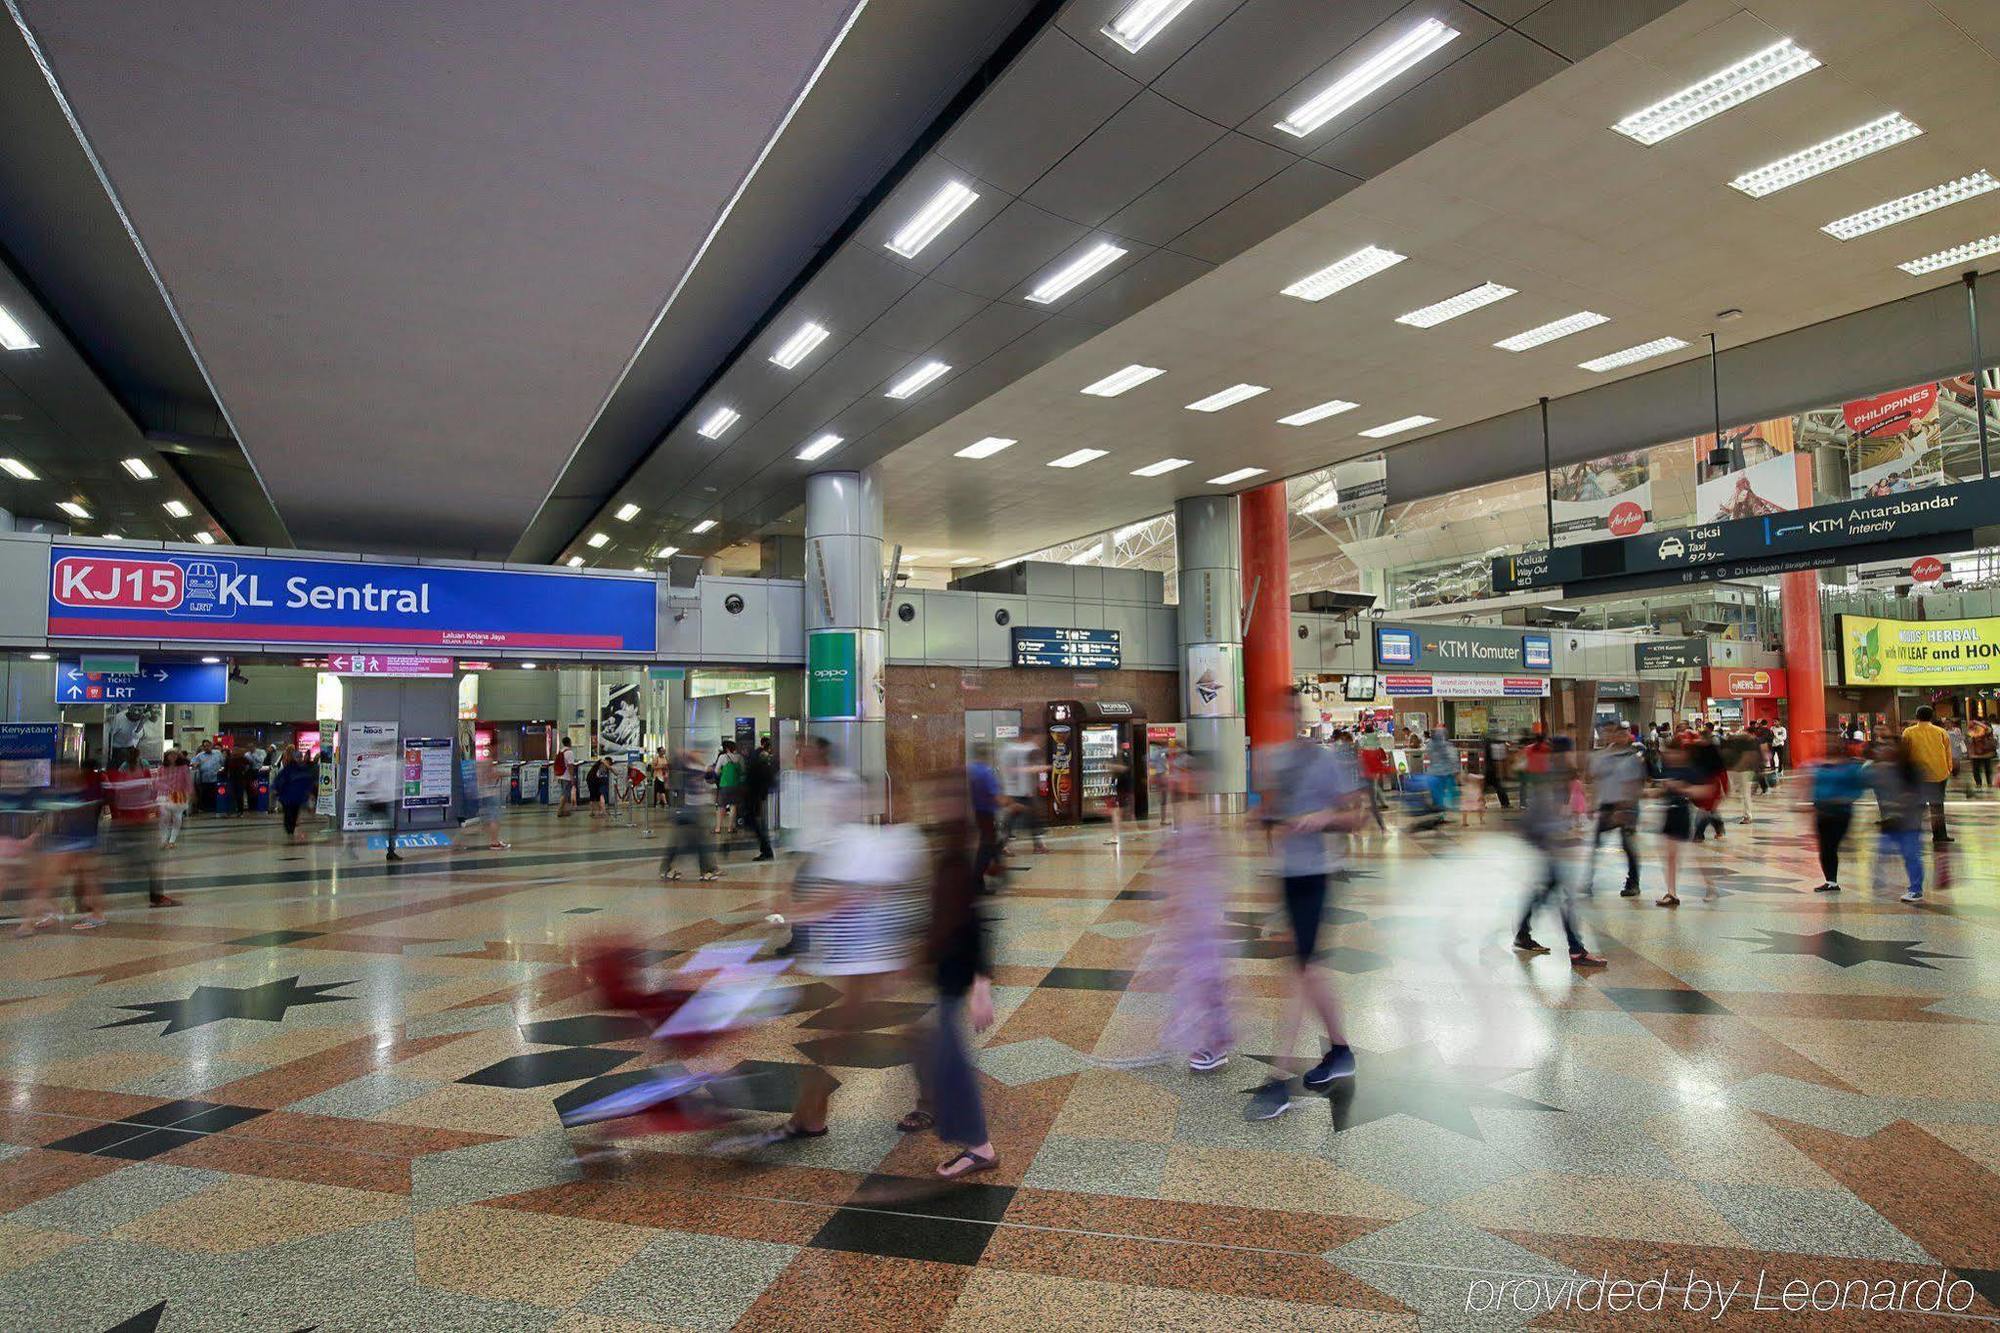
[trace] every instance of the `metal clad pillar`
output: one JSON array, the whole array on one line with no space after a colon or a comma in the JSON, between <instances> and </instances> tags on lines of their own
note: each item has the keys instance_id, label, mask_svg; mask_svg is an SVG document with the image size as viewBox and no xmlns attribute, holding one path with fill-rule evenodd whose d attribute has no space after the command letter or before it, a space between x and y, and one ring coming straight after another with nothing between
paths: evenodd
<instances>
[{"instance_id":1,"label":"metal clad pillar","mask_svg":"<svg viewBox=\"0 0 2000 1333\"><path fill-rule=\"evenodd\" d=\"M817 473L807 480L805 539L805 622L807 645L806 717L808 733L832 742L836 762L859 775L876 791L886 795L885 638L882 625L883 513L880 489L873 473L844 471Z\"/></svg>"},{"instance_id":2,"label":"metal clad pillar","mask_svg":"<svg viewBox=\"0 0 2000 1333\"><path fill-rule=\"evenodd\" d=\"M1179 559L1179 629L1182 700L1189 750L1207 753L1213 766L1211 791L1225 808L1241 808L1247 788L1240 609L1242 584L1238 502L1235 496L1194 496L1176 502L1176 525Z\"/></svg>"}]
</instances>

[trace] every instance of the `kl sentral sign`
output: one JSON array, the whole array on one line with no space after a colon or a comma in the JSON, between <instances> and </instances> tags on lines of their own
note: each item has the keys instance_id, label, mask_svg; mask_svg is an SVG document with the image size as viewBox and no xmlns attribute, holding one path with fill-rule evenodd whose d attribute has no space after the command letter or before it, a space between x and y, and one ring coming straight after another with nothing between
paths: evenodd
<instances>
[{"instance_id":1,"label":"kl sentral sign","mask_svg":"<svg viewBox=\"0 0 2000 1333\"><path fill-rule=\"evenodd\" d=\"M2000 617L1923 621L1912 621L1845 614L1838 617L1842 684L1864 686L1941 686L1983 684L2000 681Z\"/></svg>"},{"instance_id":2,"label":"kl sentral sign","mask_svg":"<svg viewBox=\"0 0 2000 1333\"><path fill-rule=\"evenodd\" d=\"M56 545L51 547L47 630L51 638L141 639L384 647L566 650L651 653L656 647L656 590L650 578L207 553L133 552Z\"/></svg>"}]
</instances>

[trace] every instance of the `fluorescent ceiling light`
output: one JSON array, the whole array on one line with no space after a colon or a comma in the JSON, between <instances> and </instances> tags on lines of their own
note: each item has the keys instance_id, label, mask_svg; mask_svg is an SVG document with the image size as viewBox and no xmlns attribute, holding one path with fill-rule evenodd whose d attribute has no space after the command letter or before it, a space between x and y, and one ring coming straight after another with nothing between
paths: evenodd
<instances>
[{"instance_id":1,"label":"fluorescent ceiling light","mask_svg":"<svg viewBox=\"0 0 2000 1333\"><path fill-rule=\"evenodd\" d=\"M610 540L607 534L600 532L595 532L588 539L586 544L592 548L601 548L607 545Z\"/></svg>"},{"instance_id":2,"label":"fluorescent ceiling light","mask_svg":"<svg viewBox=\"0 0 2000 1333\"><path fill-rule=\"evenodd\" d=\"M1100 542L1067 558L1064 563L1070 565L1079 565L1091 563L1101 558L1104 551L1104 544Z\"/></svg>"},{"instance_id":3,"label":"fluorescent ceiling light","mask_svg":"<svg viewBox=\"0 0 2000 1333\"><path fill-rule=\"evenodd\" d=\"M697 535L705 533L717 526L717 521L712 519L704 519L692 526L691 532Z\"/></svg>"},{"instance_id":4,"label":"fluorescent ceiling light","mask_svg":"<svg viewBox=\"0 0 2000 1333\"><path fill-rule=\"evenodd\" d=\"M1298 512L1308 514L1316 513L1336 507L1339 501L1337 486L1329 480L1316 488L1298 505Z\"/></svg>"},{"instance_id":5,"label":"fluorescent ceiling light","mask_svg":"<svg viewBox=\"0 0 2000 1333\"><path fill-rule=\"evenodd\" d=\"M10 351L20 351L34 349L39 345L35 340L13 315L4 308L0 306L0 348Z\"/></svg>"},{"instance_id":6,"label":"fluorescent ceiling light","mask_svg":"<svg viewBox=\"0 0 2000 1333\"><path fill-rule=\"evenodd\" d=\"M905 258L913 258L941 234L978 199L979 195L961 182L953 180L941 187L886 244L886 248Z\"/></svg>"},{"instance_id":7,"label":"fluorescent ceiling light","mask_svg":"<svg viewBox=\"0 0 2000 1333\"><path fill-rule=\"evenodd\" d=\"M1353 409L1359 405L1345 400L1334 399L1278 419L1279 424L1291 426L1304 426Z\"/></svg>"},{"instance_id":8,"label":"fluorescent ceiling light","mask_svg":"<svg viewBox=\"0 0 2000 1333\"><path fill-rule=\"evenodd\" d=\"M1226 473L1219 476L1208 479L1208 485L1230 485L1257 475L1263 474L1267 470L1257 467L1244 467Z\"/></svg>"},{"instance_id":9,"label":"fluorescent ceiling light","mask_svg":"<svg viewBox=\"0 0 2000 1333\"><path fill-rule=\"evenodd\" d=\"M1836 220L1823 226L1821 230L1843 241L1894 225L2000 188L2000 181L1983 169L1970 175L1897 198Z\"/></svg>"},{"instance_id":10,"label":"fluorescent ceiling light","mask_svg":"<svg viewBox=\"0 0 2000 1333\"><path fill-rule=\"evenodd\" d=\"M123 534L114 533L104 533L101 540L110 541L123 541Z\"/></svg>"},{"instance_id":11,"label":"fluorescent ceiling light","mask_svg":"<svg viewBox=\"0 0 2000 1333\"><path fill-rule=\"evenodd\" d=\"M1362 436L1370 438L1380 438L1434 423L1438 419L1425 415L1413 415L1357 432Z\"/></svg>"},{"instance_id":12,"label":"fluorescent ceiling light","mask_svg":"<svg viewBox=\"0 0 2000 1333\"><path fill-rule=\"evenodd\" d=\"M1370 245L1282 289L1282 294L1316 302L1405 260L1406 256L1393 251Z\"/></svg>"},{"instance_id":13,"label":"fluorescent ceiling light","mask_svg":"<svg viewBox=\"0 0 2000 1333\"><path fill-rule=\"evenodd\" d=\"M163 510L173 517L183 519L190 516L191 510L185 503L177 499L167 500L162 505Z\"/></svg>"},{"instance_id":14,"label":"fluorescent ceiling light","mask_svg":"<svg viewBox=\"0 0 2000 1333\"><path fill-rule=\"evenodd\" d=\"M1268 387L1245 383L1240 383L1185 405L1186 411L1213 412L1268 392Z\"/></svg>"},{"instance_id":15,"label":"fluorescent ceiling light","mask_svg":"<svg viewBox=\"0 0 2000 1333\"><path fill-rule=\"evenodd\" d=\"M615 512L614 517L617 521L629 522L641 511L641 507L635 503L626 503Z\"/></svg>"},{"instance_id":16,"label":"fluorescent ceiling light","mask_svg":"<svg viewBox=\"0 0 2000 1333\"><path fill-rule=\"evenodd\" d=\"M808 321L776 349L768 360L785 369L795 368L829 336L829 331L821 325Z\"/></svg>"},{"instance_id":17,"label":"fluorescent ceiling light","mask_svg":"<svg viewBox=\"0 0 2000 1333\"><path fill-rule=\"evenodd\" d=\"M1898 264L1898 268L1911 275L1923 275L2000 252L2000 234L1995 234Z\"/></svg>"},{"instance_id":18,"label":"fluorescent ceiling light","mask_svg":"<svg viewBox=\"0 0 2000 1333\"><path fill-rule=\"evenodd\" d=\"M29 653L30 660L39 661L46 661L51 660L51 653L37 651Z\"/></svg>"},{"instance_id":19,"label":"fluorescent ceiling light","mask_svg":"<svg viewBox=\"0 0 2000 1333\"><path fill-rule=\"evenodd\" d=\"M1127 250L1106 242L1099 242L1042 280L1024 299L1032 303L1049 305L1125 255Z\"/></svg>"},{"instance_id":20,"label":"fluorescent ceiling light","mask_svg":"<svg viewBox=\"0 0 2000 1333\"><path fill-rule=\"evenodd\" d=\"M210 656L204 656L200 659L203 664L212 665L218 664L223 660L218 656L208 655Z\"/></svg>"},{"instance_id":21,"label":"fluorescent ceiling light","mask_svg":"<svg viewBox=\"0 0 2000 1333\"><path fill-rule=\"evenodd\" d=\"M1608 317L1589 311L1581 311L1572 315L1529 329L1493 344L1497 348L1516 352L1523 351L1595 326L1608 322Z\"/></svg>"},{"instance_id":22,"label":"fluorescent ceiling light","mask_svg":"<svg viewBox=\"0 0 2000 1333\"><path fill-rule=\"evenodd\" d=\"M520 669L527 670L535 670L538 666L537 662L527 661L519 663Z\"/></svg>"},{"instance_id":23,"label":"fluorescent ceiling light","mask_svg":"<svg viewBox=\"0 0 2000 1333\"><path fill-rule=\"evenodd\" d=\"M207 546L216 544L216 540L212 534L206 531L198 531L193 536L193 540L197 543Z\"/></svg>"},{"instance_id":24,"label":"fluorescent ceiling light","mask_svg":"<svg viewBox=\"0 0 2000 1333\"><path fill-rule=\"evenodd\" d=\"M712 440L718 438L740 419L740 413L733 409L725 406L716 408L698 428L698 434Z\"/></svg>"},{"instance_id":25,"label":"fluorescent ceiling light","mask_svg":"<svg viewBox=\"0 0 2000 1333\"><path fill-rule=\"evenodd\" d=\"M56 502L56 507L77 520L86 520L91 516L85 507L75 502L65 500Z\"/></svg>"},{"instance_id":26,"label":"fluorescent ceiling light","mask_svg":"<svg viewBox=\"0 0 2000 1333\"><path fill-rule=\"evenodd\" d=\"M1923 134L1921 128L1896 111L1733 178L1729 185L1747 195L1760 198L1838 168Z\"/></svg>"},{"instance_id":27,"label":"fluorescent ceiling light","mask_svg":"<svg viewBox=\"0 0 2000 1333\"><path fill-rule=\"evenodd\" d=\"M632 568L633 572L643 574L649 573L645 566L635 564Z\"/></svg>"},{"instance_id":28,"label":"fluorescent ceiling light","mask_svg":"<svg viewBox=\"0 0 2000 1333\"><path fill-rule=\"evenodd\" d=\"M1432 17L1408 30L1388 46L1297 107L1276 124L1276 128L1299 138L1310 134L1402 74L1456 38L1459 32Z\"/></svg>"},{"instance_id":29,"label":"fluorescent ceiling light","mask_svg":"<svg viewBox=\"0 0 2000 1333\"><path fill-rule=\"evenodd\" d=\"M579 568L583 566L585 560L580 556L570 556L565 564L570 568Z\"/></svg>"},{"instance_id":30,"label":"fluorescent ceiling light","mask_svg":"<svg viewBox=\"0 0 2000 1333\"><path fill-rule=\"evenodd\" d=\"M143 481L154 479L155 475L154 471L142 458L132 457L121 460L121 465L133 478Z\"/></svg>"},{"instance_id":31,"label":"fluorescent ceiling light","mask_svg":"<svg viewBox=\"0 0 2000 1333\"><path fill-rule=\"evenodd\" d=\"M1087 395L1109 398L1117 396L1165 373L1163 369L1141 365L1133 364L1083 388L1080 392Z\"/></svg>"},{"instance_id":32,"label":"fluorescent ceiling light","mask_svg":"<svg viewBox=\"0 0 2000 1333\"><path fill-rule=\"evenodd\" d=\"M1820 62L1788 37L1618 121L1610 128L1642 144L1653 145L1819 67Z\"/></svg>"},{"instance_id":33,"label":"fluorescent ceiling light","mask_svg":"<svg viewBox=\"0 0 2000 1333\"><path fill-rule=\"evenodd\" d=\"M1580 368L1595 372L1599 372L1624 366L1648 359L1666 352L1686 347L1687 343L1683 340L1671 336L1660 338L1593 359L1578 363Z\"/></svg>"},{"instance_id":34,"label":"fluorescent ceiling light","mask_svg":"<svg viewBox=\"0 0 2000 1333\"><path fill-rule=\"evenodd\" d=\"M681 549L676 546L669 545L658 548L654 553L653 559L669 559L678 554Z\"/></svg>"},{"instance_id":35,"label":"fluorescent ceiling light","mask_svg":"<svg viewBox=\"0 0 2000 1333\"><path fill-rule=\"evenodd\" d=\"M1191 464L1192 460L1177 458L1166 458L1132 471L1130 475L1146 477L1153 477L1165 474Z\"/></svg>"},{"instance_id":36,"label":"fluorescent ceiling light","mask_svg":"<svg viewBox=\"0 0 2000 1333\"><path fill-rule=\"evenodd\" d=\"M1116 17L1099 31L1130 53L1136 53L1163 30L1191 4L1194 0L1135 0Z\"/></svg>"},{"instance_id":37,"label":"fluorescent ceiling light","mask_svg":"<svg viewBox=\"0 0 2000 1333\"><path fill-rule=\"evenodd\" d=\"M1105 456L1109 452L1105 450L1085 448L1074 451L1047 463L1049 467L1066 469L1075 468Z\"/></svg>"},{"instance_id":38,"label":"fluorescent ceiling light","mask_svg":"<svg viewBox=\"0 0 2000 1333\"><path fill-rule=\"evenodd\" d=\"M922 364L888 389L885 395L892 399L908 399L949 371L951 367L940 360L931 360Z\"/></svg>"},{"instance_id":39,"label":"fluorescent ceiling light","mask_svg":"<svg viewBox=\"0 0 2000 1333\"><path fill-rule=\"evenodd\" d=\"M25 481L32 481L39 480L38 474L18 459L10 457L0 458L0 468L16 478Z\"/></svg>"},{"instance_id":40,"label":"fluorescent ceiling light","mask_svg":"<svg viewBox=\"0 0 2000 1333\"><path fill-rule=\"evenodd\" d=\"M801 448L796 456L800 461L812 461L824 456L840 446L843 442L842 437L831 433L826 433L817 437Z\"/></svg>"},{"instance_id":41,"label":"fluorescent ceiling light","mask_svg":"<svg viewBox=\"0 0 2000 1333\"><path fill-rule=\"evenodd\" d=\"M1486 282L1477 287L1397 317L1396 322L1420 328L1429 328L1517 293L1515 289L1491 282Z\"/></svg>"},{"instance_id":42,"label":"fluorescent ceiling light","mask_svg":"<svg viewBox=\"0 0 2000 1333\"><path fill-rule=\"evenodd\" d=\"M1016 444L1018 440L999 437L986 437L955 452L954 456L971 459L982 459L990 457Z\"/></svg>"}]
</instances>

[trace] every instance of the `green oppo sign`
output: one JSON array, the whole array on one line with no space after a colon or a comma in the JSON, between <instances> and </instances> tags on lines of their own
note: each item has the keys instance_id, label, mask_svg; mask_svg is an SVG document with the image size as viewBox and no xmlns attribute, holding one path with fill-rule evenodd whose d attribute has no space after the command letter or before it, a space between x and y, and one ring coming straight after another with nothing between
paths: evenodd
<instances>
[{"instance_id":1,"label":"green oppo sign","mask_svg":"<svg viewBox=\"0 0 2000 1333\"><path fill-rule=\"evenodd\" d=\"M857 658L857 633L853 630L823 630L808 635L806 712L809 718L848 719L859 717Z\"/></svg>"}]
</instances>

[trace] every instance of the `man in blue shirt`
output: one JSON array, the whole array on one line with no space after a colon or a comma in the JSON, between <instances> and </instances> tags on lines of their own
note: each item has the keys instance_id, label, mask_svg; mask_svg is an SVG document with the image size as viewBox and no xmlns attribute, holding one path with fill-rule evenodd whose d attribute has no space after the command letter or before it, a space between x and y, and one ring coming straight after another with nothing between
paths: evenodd
<instances>
[{"instance_id":1,"label":"man in blue shirt","mask_svg":"<svg viewBox=\"0 0 2000 1333\"><path fill-rule=\"evenodd\" d=\"M1000 857L998 822L1000 799L999 782L992 766L993 748L990 743L981 741L972 746L971 760L966 769L970 801L978 838L975 860L975 883L985 892L988 876L994 872Z\"/></svg>"}]
</instances>

